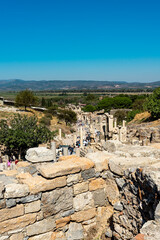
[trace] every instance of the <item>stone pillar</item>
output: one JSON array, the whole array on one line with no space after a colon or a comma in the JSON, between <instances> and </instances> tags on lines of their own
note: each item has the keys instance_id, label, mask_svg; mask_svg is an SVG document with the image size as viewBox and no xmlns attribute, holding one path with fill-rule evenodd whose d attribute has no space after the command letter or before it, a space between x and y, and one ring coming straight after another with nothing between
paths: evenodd
<instances>
[{"instance_id":1,"label":"stone pillar","mask_svg":"<svg viewBox=\"0 0 160 240\"><path fill-rule=\"evenodd\" d=\"M109 132L112 132L113 130L113 115L110 115L109 118Z\"/></svg>"},{"instance_id":2,"label":"stone pillar","mask_svg":"<svg viewBox=\"0 0 160 240\"><path fill-rule=\"evenodd\" d=\"M61 141L62 137L62 132L60 128L59 130L59 138Z\"/></svg>"},{"instance_id":3,"label":"stone pillar","mask_svg":"<svg viewBox=\"0 0 160 240\"><path fill-rule=\"evenodd\" d=\"M68 147L63 147L63 156L67 156L68 154Z\"/></svg>"},{"instance_id":4,"label":"stone pillar","mask_svg":"<svg viewBox=\"0 0 160 240\"><path fill-rule=\"evenodd\" d=\"M80 147L83 148L83 130L81 125L80 128Z\"/></svg>"},{"instance_id":5,"label":"stone pillar","mask_svg":"<svg viewBox=\"0 0 160 240\"><path fill-rule=\"evenodd\" d=\"M76 147L77 136L75 133L73 136L73 143Z\"/></svg>"},{"instance_id":6,"label":"stone pillar","mask_svg":"<svg viewBox=\"0 0 160 240\"><path fill-rule=\"evenodd\" d=\"M127 121L123 120L123 127L126 127L126 122Z\"/></svg>"},{"instance_id":7,"label":"stone pillar","mask_svg":"<svg viewBox=\"0 0 160 240\"><path fill-rule=\"evenodd\" d=\"M50 150L51 149L53 153L53 160L56 161L56 144L53 140L53 143L52 141L50 146L51 146Z\"/></svg>"},{"instance_id":8,"label":"stone pillar","mask_svg":"<svg viewBox=\"0 0 160 240\"><path fill-rule=\"evenodd\" d=\"M114 121L114 128L117 128L117 118L115 118Z\"/></svg>"}]
</instances>

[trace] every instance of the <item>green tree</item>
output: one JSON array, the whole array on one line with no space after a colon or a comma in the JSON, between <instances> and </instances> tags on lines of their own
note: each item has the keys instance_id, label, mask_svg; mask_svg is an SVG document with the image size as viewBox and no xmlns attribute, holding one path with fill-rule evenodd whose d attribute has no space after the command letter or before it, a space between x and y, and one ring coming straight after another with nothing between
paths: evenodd
<instances>
[{"instance_id":1,"label":"green tree","mask_svg":"<svg viewBox=\"0 0 160 240\"><path fill-rule=\"evenodd\" d=\"M37 118L33 117L22 116L18 114L14 118L10 120L9 125L6 120L1 120L0 123L0 144L5 145L8 151L12 152L16 152L19 154L23 153L22 154L24 155L27 149L33 147L37 147L40 143L44 143L51 140L53 136L49 129L46 126L42 125L37 125Z\"/></svg>"},{"instance_id":2,"label":"green tree","mask_svg":"<svg viewBox=\"0 0 160 240\"><path fill-rule=\"evenodd\" d=\"M24 106L25 108L25 112L26 110L26 108L30 106L31 104L35 104L37 100L37 99L34 95L32 91L28 90L23 90L25 91L20 91L17 95L15 101L16 105L19 106Z\"/></svg>"},{"instance_id":3,"label":"green tree","mask_svg":"<svg viewBox=\"0 0 160 240\"><path fill-rule=\"evenodd\" d=\"M152 92L154 93L149 96L144 104L144 109L150 112L151 113L151 117L154 119L156 119L160 118L160 87L158 88L157 88Z\"/></svg>"},{"instance_id":4,"label":"green tree","mask_svg":"<svg viewBox=\"0 0 160 240\"><path fill-rule=\"evenodd\" d=\"M89 105L85 106L82 110L85 112L92 112L96 111L96 107L92 105Z\"/></svg>"},{"instance_id":5,"label":"green tree","mask_svg":"<svg viewBox=\"0 0 160 240\"><path fill-rule=\"evenodd\" d=\"M61 110L58 115L59 116L57 116L59 120L64 120L66 124L66 127L69 122L71 124L76 122L77 120L77 116L75 112L71 110Z\"/></svg>"}]
</instances>

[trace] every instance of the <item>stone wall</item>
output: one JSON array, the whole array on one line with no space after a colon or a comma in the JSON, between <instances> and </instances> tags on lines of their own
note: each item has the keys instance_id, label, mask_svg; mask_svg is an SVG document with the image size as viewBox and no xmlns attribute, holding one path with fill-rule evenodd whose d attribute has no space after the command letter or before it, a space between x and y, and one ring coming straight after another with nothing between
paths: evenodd
<instances>
[{"instance_id":1,"label":"stone wall","mask_svg":"<svg viewBox=\"0 0 160 240\"><path fill-rule=\"evenodd\" d=\"M110 153L106 152L98 152L88 154L88 158L81 158L74 156L64 156L59 159L59 162L34 165L24 162L18 164L15 170L4 171L0 173L0 240L76 240L84 239L89 240L112 239L116 240L145 239L156 240L160 234L160 209L159 203L160 195L159 188L160 184L159 175L159 167L151 168L130 167L118 164Z\"/></svg>"},{"instance_id":2,"label":"stone wall","mask_svg":"<svg viewBox=\"0 0 160 240\"><path fill-rule=\"evenodd\" d=\"M37 240L41 239L46 240L71 239L90 239L94 236L102 235L103 230L108 226L108 219L112 216L113 210L112 205L117 201L119 194L117 186L114 182L106 181L104 175L108 168L108 162L106 158L100 164L85 158L71 157L61 157L57 163L49 163L37 166L38 171L35 173L35 165L18 163L17 170L12 170L1 172L0 177L0 240L10 239L11 240ZM107 198L110 191L112 197L108 203Z\"/></svg>"}]
</instances>

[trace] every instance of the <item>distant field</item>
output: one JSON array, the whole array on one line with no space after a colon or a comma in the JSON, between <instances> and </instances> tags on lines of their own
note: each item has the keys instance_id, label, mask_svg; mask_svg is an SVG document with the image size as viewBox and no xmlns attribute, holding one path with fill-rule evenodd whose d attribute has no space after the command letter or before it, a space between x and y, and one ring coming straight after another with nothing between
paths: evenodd
<instances>
[{"instance_id":1,"label":"distant field","mask_svg":"<svg viewBox=\"0 0 160 240\"><path fill-rule=\"evenodd\" d=\"M46 92L35 92L35 95L40 98L44 97L45 98L51 98L58 97L67 98L73 96L80 96L84 95L84 92L69 92L68 90L65 95L63 91L52 92L48 92L48 91ZM101 92L97 91L93 92L88 91L88 92L86 90L86 93L89 93L96 95L107 96L113 96L121 94L134 95L139 95L152 94L152 92L120 92ZM0 97L4 97L4 99L10 100L14 100L17 94L17 92L0 92Z\"/></svg>"}]
</instances>

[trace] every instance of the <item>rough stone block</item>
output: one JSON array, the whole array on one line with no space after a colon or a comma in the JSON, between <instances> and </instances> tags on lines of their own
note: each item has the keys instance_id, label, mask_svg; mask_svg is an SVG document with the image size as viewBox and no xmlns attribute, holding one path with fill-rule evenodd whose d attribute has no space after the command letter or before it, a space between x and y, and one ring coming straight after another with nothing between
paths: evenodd
<instances>
[{"instance_id":1,"label":"rough stone block","mask_svg":"<svg viewBox=\"0 0 160 240\"><path fill-rule=\"evenodd\" d=\"M4 185L3 182L0 182L0 199L3 198Z\"/></svg>"},{"instance_id":2,"label":"rough stone block","mask_svg":"<svg viewBox=\"0 0 160 240\"><path fill-rule=\"evenodd\" d=\"M27 185L23 184L8 184L7 186L6 184L5 191L5 195L4 193L5 198L14 198L27 196L29 192L29 189Z\"/></svg>"},{"instance_id":3,"label":"rough stone block","mask_svg":"<svg viewBox=\"0 0 160 240\"><path fill-rule=\"evenodd\" d=\"M44 166L40 166L38 169L38 170L42 176L43 176L46 178L54 178L60 176L67 175L80 172L82 170L93 168L94 164L91 160L84 158L78 158L80 159L74 158L76 159L70 159L66 161L58 162L57 162L53 164L49 164Z\"/></svg>"},{"instance_id":4,"label":"rough stone block","mask_svg":"<svg viewBox=\"0 0 160 240\"><path fill-rule=\"evenodd\" d=\"M41 234L37 236L30 237L28 240L53 240L52 237L52 232L48 232L48 233Z\"/></svg>"},{"instance_id":5,"label":"rough stone block","mask_svg":"<svg viewBox=\"0 0 160 240\"><path fill-rule=\"evenodd\" d=\"M25 214L29 213L36 212L40 211L41 206L39 205L41 205L41 201L39 199L38 201L32 202L25 205Z\"/></svg>"},{"instance_id":6,"label":"rough stone block","mask_svg":"<svg viewBox=\"0 0 160 240\"><path fill-rule=\"evenodd\" d=\"M6 207L6 203L5 199L0 199L0 209L5 208Z\"/></svg>"},{"instance_id":7,"label":"rough stone block","mask_svg":"<svg viewBox=\"0 0 160 240\"><path fill-rule=\"evenodd\" d=\"M106 195L104 189L99 189L97 190L92 192L95 206L105 206L107 202L106 199Z\"/></svg>"},{"instance_id":8,"label":"rough stone block","mask_svg":"<svg viewBox=\"0 0 160 240\"><path fill-rule=\"evenodd\" d=\"M52 233L51 239L49 240L67 240L63 231L59 231L61 232L56 232Z\"/></svg>"},{"instance_id":9,"label":"rough stone block","mask_svg":"<svg viewBox=\"0 0 160 240\"><path fill-rule=\"evenodd\" d=\"M81 174L79 173L77 174L72 174L67 177L67 184L73 184L79 182L80 178L81 178Z\"/></svg>"},{"instance_id":10,"label":"rough stone block","mask_svg":"<svg viewBox=\"0 0 160 240\"><path fill-rule=\"evenodd\" d=\"M24 214L24 207L21 203L21 205L17 205L17 206L10 209L4 209L0 210L0 222L4 221L8 219L10 219L21 216Z\"/></svg>"},{"instance_id":11,"label":"rough stone block","mask_svg":"<svg viewBox=\"0 0 160 240\"><path fill-rule=\"evenodd\" d=\"M63 227L69 222L70 222L71 217L69 216L67 217L66 217L56 220L56 227L57 229Z\"/></svg>"},{"instance_id":12,"label":"rough stone block","mask_svg":"<svg viewBox=\"0 0 160 240\"><path fill-rule=\"evenodd\" d=\"M83 183L79 183L73 186L74 192L75 195L85 192L89 191L88 190L88 182L81 182Z\"/></svg>"},{"instance_id":13,"label":"rough stone block","mask_svg":"<svg viewBox=\"0 0 160 240\"><path fill-rule=\"evenodd\" d=\"M106 192L108 199L109 202L113 205L117 202L119 201L119 191L117 186L114 180L110 179L107 179L106 182Z\"/></svg>"},{"instance_id":14,"label":"rough stone block","mask_svg":"<svg viewBox=\"0 0 160 240\"><path fill-rule=\"evenodd\" d=\"M44 213L44 217L50 216L56 214L60 212L63 212L69 210L73 208L73 192L72 188L66 187L65 188L57 189L54 190L50 192L43 193L42 196L42 201L41 199L42 205L42 209Z\"/></svg>"},{"instance_id":15,"label":"rough stone block","mask_svg":"<svg viewBox=\"0 0 160 240\"><path fill-rule=\"evenodd\" d=\"M92 180L89 184L89 191L93 191L99 189L104 188L106 185L105 181L103 179L99 178L99 179Z\"/></svg>"},{"instance_id":16,"label":"rough stone block","mask_svg":"<svg viewBox=\"0 0 160 240\"><path fill-rule=\"evenodd\" d=\"M108 169L108 162L111 156L111 155L104 151L103 152L101 151L96 151L98 152L88 153L86 156L86 157L94 162L96 171L99 171L100 172Z\"/></svg>"},{"instance_id":17,"label":"rough stone block","mask_svg":"<svg viewBox=\"0 0 160 240\"><path fill-rule=\"evenodd\" d=\"M31 202L41 199L42 193L37 193L39 194L31 195L24 197L16 199L16 202L19 203L24 203L22 204Z\"/></svg>"},{"instance_id":18,"label":"rough stone block","mask_svg":"<svg viewBox=\"0 0 160 240\"><path fill-rule=\"evenodd\" d=\"M94 207L94 202L92 197L92 193L90 192L85 192L87 193L82 193L78 195L76 195L73 199L73 208L76 210L74 211L79 211L87 209Z\"/></svg>"},{"instance_id":19,"label":"rough stone block","mask_svg":"<svg viewBox=\"0 0 160 240\"><path fill-rule=\"evenodd\" d=\"M36 194L40 192L51 190L52 190L59 187L64 187L66 184L66 178L65 176L56 178L51 180L46 179L40 176L37 176L33 177L28 173L24 174L21 174L17 176L17 177L21 183L27 184L30 190L31 195L32 194Z\"/></svg>"},{"instance_id":20,"label":"rough stone block","mask_svg":"<svg viewBox=\"0 0 160 240\"><path fill-rule=\"evenodd\" d=\"M71 222L69 225L69 229L66 234L67 238L67 239L72 240L79 240L84 238L83 229L82 225L80 223L76 223L72 222L74 223Z\"/></svg>"},{"instance_id":21,"label":"rough stone block","mask_svg":"<svg viewBox=\"0 0 160 240\"><path fill-rule=\"evenodd\" d=\"M30 224L33 224L36 220L37 215L35 213L33 214L29 214L14 218L1 222L0 223L0 232L1 234L9 231L17 229L22 228Z\"/></svg>"},{"instance_id":22,"label":"rough stone block","mask_svg":"<svg viewBox=\"0 0 160 240\"><path fill-rule=\"evenodd\" d=\"M120 175L118 176L123 176L124 174L124 168L123 170L122 166L119 165L114 163L114 162L110 160L109 163L109 167L110 171L114 173L115 174Z\"/></svg>"},{"instance_id":23,"label":"rough stone block","mask_svg":"<svg viewBox=\"0 0 160 240\"><path fill-rule=\"evenodd\" d=\"M31 225L26 227L26 231L28 236L32 236L44 233L51 231L53 231L56 227L55 220L52 218L47 218L49 219L45 219L41 221L35 223Z\"/></svg>"},{"instance_id":24,"label":"rough stone block","mask_svg":"<svg viewBox=\"0 0 160 240\"><path fill-rule=\"evenodd\" d=\"M71 219L72 221L81 222L94 218L96 215L96 210L95 208L91 208L93 209L89 209L84 211L77 212L72 215L71 214Z\"/></svg>"},{"instance_id":25,"label":"rough stone block","mask_svg":"<svg viewBox=\"0 0 160 240\"><path fill-rule=\"evenodd\" d=\"M23 233L19 233L12 235L10 238L10 240L23 240L24 238L22 237L24 237Z\"/></svg>"},{"instance_id":26,"label":"rough stone block","mask_svg":"<svg viewBox=\"0 0 160 240\"><path fill-rule=\"evenodd\" d=\"M28 159L26 160L33 163L48 162L55 160L54 157L55 159L54 152L52 150L48 149L45 147L34 147L36 148L31 148L27 150L25 158Z\"/></svg>"},{"instance_id":27,"label":"rough stone block","mask_svg":"<svg viewBox=\"0 0 160 240\"><path fill-rule=\"evenodd\" d=\"M81 175L84 180L88 180L88 179L96 177L95 176L95 169L93 168L90 169L82 171Z\"/></svg>"},{"instance_id":28,"label":"rough stone block","mask_svg":"<svg viewBox=\"0 0 160 240\"><path fill-rule=\"evenodd\" d=\"M10 208L16 206L16 200L14 199L6 199L6 204L7 208Z\"/></svg>"}]
</instances>

